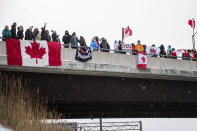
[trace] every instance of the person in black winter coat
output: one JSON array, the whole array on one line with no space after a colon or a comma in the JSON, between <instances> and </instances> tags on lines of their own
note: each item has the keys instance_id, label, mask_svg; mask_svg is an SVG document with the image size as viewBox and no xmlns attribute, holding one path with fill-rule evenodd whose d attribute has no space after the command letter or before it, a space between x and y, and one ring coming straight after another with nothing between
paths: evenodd
<instances>
[{"instance_id":1,"label":"person in black winter coat","mask_svg":"<svg viewBox=\"0 0 197 131\"><path fill-rule=\"evenodd\" d=\"M120 39L118 43L118 48L120 52L121 53L126 54L126 53L123 49L123 43Z\"/></svg>"},{"instance_id":2,"label":"person in black winter coat","mask_svg":"<svg viewBox=\"0 0 197 131\"><path fill-rule=\"evenodd\" d=\"M79 42L80 46L87 46L85 41L84 37L80 36Z\"/></svg>"},{"instance_id":3,"label":"person in black winter coat","mask_svg":"<svg viewBox=\"0 0 197 131\"><path fill-rule=\"evenodd\" d=\"M25 35L25 40L33 40L33 36L32 29L34 27L30 27L30 28L26 30Z\"/></svg>"},{"instance_id":4,"label":"person in black winter coat","mask_svg":"<svg viewBox=\"0 0 197 131\"><path fill-rule=\"evenodd\" d=\"M23 31L23 26L19 26L18 28L18 32L17 33L18 39L24 40L22 39L24 38Z\"/></svg>"},{"instance_id":5,"label":"person in black winter coat","mask_svg":"<svg viewBox=\"0 0 197 131\"><path fill-rule=\"evenodd\" d=\"M160 56L160 57L165 56L166 56L166 53L164 45L163 44L159 47L160 49L160 54L159 52Z\"/></svg>"},{"instance_id":6,"label":"person in black winter coat","mask_svg":"<svg viewBox=\"0 0 197 131\"><path fill-rule=\"evenodd\" d=\"M110 46L105 38L100 39L102 40L101 45L100 43L100 48L102 49L99 49L103 52L109 52Z\"/></svg>"},{"instance_id":7,"label":"person in black winter coat","mask_svg":"<svg viewBox=\"0 0 197 131\"><path fill-rule=\"evenodd\" d=\"M59 35L57 35L56 31L53 31L52 29L53 34L52 32L52 41L56 42L60 42L59 37L58 39Z\"/></svg>"},{"instance_id":8,"label":"person in black winter coat","mask_svg":"<svg viewBox=\"0 0 197 131\"><path fill-rule=\"evenodd\" d=\"M63 43L64 41L64 46L65 48L69 48L70 41L71 37L68 31L66 29L65 34L62 39Z\"/></svg>"},{"instance_id":9,"label":"person in black winter coat","mask_svg":"<svg viewBox=\"0 0 197 131\"><path fill-rule=\"evenodd\" d=\"M46 32L46 28L47 22L46 24L45 22L44 27L41 28L42 32L41 30L41 40L47 40Z\"/></svg>"},{"instance_id":10,"label":"person in black winter coat","mask_svg":"<svg viewBox=\"0 0 197 131\"><path fill-rule=\"evenodd\" d=\"M16 39L17 37L16 30L16 26L17 26L16 22L14 22L11 28L11 38L12 38Z\"/></svg>"},{"instance_id":11,"label":"person in black winter coat","mask_svg":"<svg viewBox=\"0 0 197 131\"><path fill-rule=\"evenodd\" d=\"M51 37L48 30L47 29L45 33L47 33L45 35L46 39L44 40L49 41L51 41Z\"/></svg>"},{"instance_id":12,"label":"person in black winter coat","mask_svg":"<svg viewBox=\"0 0 197 131\"><path fill-rule=\"evenodd\" d=\"M46 40L46 33L45 26L41 28L42 32L41 30L41 40Z\"/></svg>"}]
</instances>

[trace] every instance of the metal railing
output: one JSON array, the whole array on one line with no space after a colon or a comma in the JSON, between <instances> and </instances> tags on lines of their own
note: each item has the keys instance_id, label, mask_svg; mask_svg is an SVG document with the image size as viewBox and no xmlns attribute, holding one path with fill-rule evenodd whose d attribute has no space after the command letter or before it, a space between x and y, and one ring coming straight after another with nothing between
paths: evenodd
<instances>
[{"instance_id":1,"label":"metal railing","mask_svg":"<svg viewBox=\"0 0 197 131\"><path fill-rule=\"evenodd\" d=\"M78 131L142 131L142 122L140 121L135 121L131 122L102 122L102 124L98 122L92 123L78 123ZM102 129L101 127L102 125Z\"/></svg>"},{"instance_id":2,"label":"metal railing","mask_svg":"<svg viewBox=\"0 0 197 131\"><path fill-rule=\"evenodd\" d=\"M177 58L181 59L195 61L197 61L197 58L186 57L178 56L172 56L160 54L146 53L148 56L153 57L169 58L174 59L179 59ZM122 50L107 49L105 48L97 48L97 50L95 51L101 52L105 51L104 52L116 53L129 54L134 55L131 53L135 53L133 54L137 55L137 52L130 52L130 53L125 51L124 49ZM90 48L91 50L91 47L87 46L68 46L68 48L75 48L73 49L82 48ZM60 44L63 46L66 44Z\"/></svg>"},{"instance_id":3,"label":"metal railing","mask_svg":"<svg viewBox=\"0 0 197 131\"><path fill-rule=\"evenodd\" d=\"M193 61L197 61L197 58L186 57L178 56L172 56L160 54L156 55L157 54L146 53L148 56L153 57L169 58L174 59L180 59ZM125 49L121 50L108 49L104 48L97 48L96 52L97 51L99 52L103 52L118 53L125 54L137 55L137 52L133 52L135 53L133 54L132 53L132 52L129 53L124 50ZM68 45L62 44L60 45L64 48L71 48L75 49L80 48L90 48L91 50L91 47L87 46L80 46ZM0 54L0 56L6 56L8 55L4 55ZM65 47L66 46L68 47Z\"/></svg>"}]
</instances>

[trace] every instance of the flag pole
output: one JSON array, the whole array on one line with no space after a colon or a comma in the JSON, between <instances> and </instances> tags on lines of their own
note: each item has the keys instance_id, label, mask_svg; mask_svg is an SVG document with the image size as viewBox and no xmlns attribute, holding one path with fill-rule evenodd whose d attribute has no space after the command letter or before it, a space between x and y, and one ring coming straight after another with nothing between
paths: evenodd
<instances>
[{"instance_id":1,"label":"flag pole","mask_svg":"<svg viewBox=\"0 0 197 131\"><path fill-rule=\"evenodd\" d=\"M192 18L192 22L193 32L192 38L193 44L193 48L195 51L195 34L194 27L195 29L194 24L196 23L193 23L195 21L194 18Z\"/></svg>"},{"instance_id":2,"label":"flag pole","mask_svg":"<svg viewBox=\"0 0 197 131\"><path fill-rule=\"evenodd\" d=\"M122 43L124 40L124 28L122 28Z\"/></svg>"}]
</instances>

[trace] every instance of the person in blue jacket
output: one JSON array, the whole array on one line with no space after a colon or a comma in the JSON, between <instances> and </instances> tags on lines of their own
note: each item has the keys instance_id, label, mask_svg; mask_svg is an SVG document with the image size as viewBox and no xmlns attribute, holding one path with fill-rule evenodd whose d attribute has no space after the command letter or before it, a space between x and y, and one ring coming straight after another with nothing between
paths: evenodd
<instances>
[{"instance_id":1,"label":"person in blue jacket","mask_svg":"<svg viewBox=\"0 0 197 131\"><path fill-rule=\"evenodd\" d=\"M70 39L71 47L72 48L77 48L78 46L78 39L75 32L74 32L71 37Z\"/></svg>"},{"instance_id":2,"label":"person in blue jacket","mask_svg":"<svg viewBox=\"0 0 197 131\"><path fill-rule=\"evenodd\" d=\"M92 39L91 45L90 46L92 50L93 48L93 51L96 51L98 47L98 45L95 39Z\"/></svg>"},{"instance_id":3,"label":"person in blue jacket","mask_svg":"<svg viewBox=\"0 0 197 131\"><path fill-rule=\"evenodd\" d=\"M2 40L4 41L9 38L11 38L11 31L10 31L8 26L6 25L4 30L2 32Z\"/></svg>"}]
</instances>

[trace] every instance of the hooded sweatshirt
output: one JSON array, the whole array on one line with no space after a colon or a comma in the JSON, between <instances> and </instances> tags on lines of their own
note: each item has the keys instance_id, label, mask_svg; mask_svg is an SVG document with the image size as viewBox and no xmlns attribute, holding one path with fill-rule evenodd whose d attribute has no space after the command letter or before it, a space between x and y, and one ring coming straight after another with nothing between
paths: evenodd
<instances>
[{"instance_id":1,"label":"hooded sweatshirt","mask_svg":"<svg viewBox=\"0 0 197 131\"><path fill-rule=\"evenodd\" d=\"M5 40L6 38L10 38L11 36L11 31L6 29L4 29L2 33L2 39Z\"/></svg>"},{"instance_id":2,"label":"hooded sweatshirt","mask_svg":"<svg viewBox=\"0 0 197 131\"><path fill-rule=\"evenodd\" d=\"M167 52L167 56L168 54L169 56L172 51L171 46L168 46Z\"/></svg>"}]
</instances>

